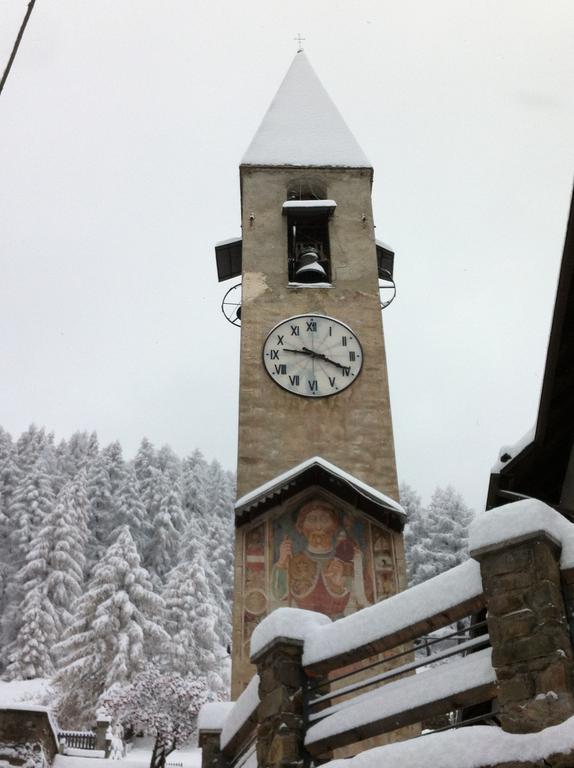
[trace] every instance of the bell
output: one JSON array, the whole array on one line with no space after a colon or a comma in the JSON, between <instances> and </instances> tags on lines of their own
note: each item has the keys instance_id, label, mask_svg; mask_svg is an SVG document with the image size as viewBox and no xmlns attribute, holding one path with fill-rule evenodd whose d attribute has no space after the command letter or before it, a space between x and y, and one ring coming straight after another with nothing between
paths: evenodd
<instances>
[{"instance_id":1,"label":"bell","mask_svg":"<svg viewBox=\"0 0 574 768\"><path fill-rule=\"evenodd\" d=\"M316 248L310 247L303 250L296 263L297 268L295 272L296 281L304 283L316 283L326 281L327 276L324 267L319 263L319 254Z\"/></svg>"}]
</instances>

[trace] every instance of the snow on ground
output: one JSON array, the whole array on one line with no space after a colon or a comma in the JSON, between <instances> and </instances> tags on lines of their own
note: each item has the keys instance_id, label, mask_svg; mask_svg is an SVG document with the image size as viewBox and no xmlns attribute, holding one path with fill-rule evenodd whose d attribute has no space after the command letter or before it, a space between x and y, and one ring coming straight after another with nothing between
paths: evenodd
<instances>
[{"instance_id":1,"label":"snow on ground","mask_svg":"<svg viewBox=\"0 0 574 768\"><path fill-rule=\"evenodd\" d=\"M33 704L46 705L50 704L54 694L49 684L49 680L44 678L39 678L30 680L22 680L6 681L0 680L0 706L7 706L13 704L23 704L28 703Z\"/></svg>"},{"instance_id":2,"label":"snow on ground","mask_svg":"<svg viewBox=\"0 0 574 768\"><path fill-rule=\"evenodd\" d=\"M429 766L436 768L480 768L501 763L523 763L543 760L553 754L574 751L574 717L562 723L533 734L509 734L494 726L472 726L430 735L368 750L351 759L330 761L322 768L419 768Z\"/></svg>"},{"instance_id":3,"label":"snow on ground","mask_svg":"<svg viewBox=\"0 0 574 768\"><path fill-rule=\"evenodd\" d=\"M86 761L95 758L57 755L51 768L85 768L91 764L95 768L149 768L154 741L152 737L136 739L133 746L121 760L100 759L90 764ZM167 761L167 768L201 768L201 750L195 746L185 746L169 754Z\"/></svg>"}]
</instances>

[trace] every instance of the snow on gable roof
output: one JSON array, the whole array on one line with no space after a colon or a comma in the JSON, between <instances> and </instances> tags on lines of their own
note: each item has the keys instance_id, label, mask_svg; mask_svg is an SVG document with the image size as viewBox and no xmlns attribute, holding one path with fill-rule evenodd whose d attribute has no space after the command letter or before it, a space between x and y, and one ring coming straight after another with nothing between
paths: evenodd
<instances>
[{"instance_id":1,"label":"snow on gable roof","mask_svg":"<svg viewBox=\"0 0 574 768\"><path fill-rule=\"evenodd\" d=\"M406 513L400 504L389 497L328 461L319 456L315 456L304 461L238 499L235 505L236 514L241 515L251 512L256 508L263 508L270 503L274 503L275 497L288 493L293 490L300 490L297 486L299 480L304 480L307 486L309 480L320 481L326 477L337 482L340 488L352 493L358 499L359 503L364 502L365 511L372 512L376 510L389 513L389 522L399 523L400 528L405 521Z\"/></svg>"},{"instance_id":2,"label":"snow on gable roof","mask_svg":"<svg viewBox=\"0 0 574 768\"><path fill-rule=\"evenodd\" d=\"M499 457L492 467L491 473L498 473L506 466L516 458L534 441L536 430L536 426L533 426L519 441L512 446L504 446L499 449Z\"/></svg>"},{"instance_id":3,"label":"snow on gable roof","mask_svg":"<svg viewBox=\"0 0 574 768\"><path fill-rule=\"evenodd\" d=\"M300 51L296 55L242 160L242 165L289 165L298 166L371 168L371 165L311 66L304 52Z\"/></svg>"}]
</instances>

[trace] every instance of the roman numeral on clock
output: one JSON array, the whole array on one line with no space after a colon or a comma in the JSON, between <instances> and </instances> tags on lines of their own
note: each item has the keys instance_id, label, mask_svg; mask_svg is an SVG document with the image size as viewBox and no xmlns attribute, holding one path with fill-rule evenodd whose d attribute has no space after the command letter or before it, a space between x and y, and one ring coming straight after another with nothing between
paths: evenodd
<instances>
[{"instance_id":1,"label":"roman numeral on clock","mask_svg":"<svg viewBox=\"0 0 574 768\"><path fill-rule=\"evenodd\" d=\"M298 325L292 325L290 326L291 332L291 336L299 336L300 334L300 329Z\"/></svg>"},{"instance_id":2,"label":"roman numeral on clock","mask_svg":"<svg viewBox=\"0 0 574 768\"><path fill-rule=\"evenodd\" d=\"M342 370L342 375L345 377L349 377L350 375L350 367L343 367Z\"/></svg>"},{"instance_id":3,"label":"roman numeral on clock","mask_svg":"<svg viewBox=\"0 0 574 768\"><path fill-rule=\"evenodd\" d=\"M279 354L278 350L270 350L270 356L271 360L278 360L279 358Z\"/></svg>"},{"instance_id":4,"label":"roman numeral on clock","mask_svg":"<svg viewBox=\"0 0 574 768\"><path fill-rule=\"evenodd\" d=\"M311 392L318 393L318 384L317 380L308 380L308 385Z\"/></svg>"},{"instance_id":5,"label":"roman numeral on clock","mask_svg":"<svg viewBox=\"0 0 574 768\"><path fill-rule=\"evenodd\" d=\"M277 374L284 375L287 373L287 365L285 364L275 364L274 366L276 375Z\"/></svg>"},{"instance_id":6,"label":"roman numeral on clock","mask_svg":"<svg viewBox=\"0 0 574 768\"><path fill-rule=\"evenodd\" d=\"M293 386L299 386L300 382L300 378L299 375L290 375L289 377L289 381L292 387Z\"/></svg>"},{"instance_id":7,"label":"roman numeral on clock","mask_svg":"<svg viewBox=\"0 0 574 768\"><path fill-rule=\"evenodd\" d=\"M336 377L327 377L329 378L329 382L331 387L335 387L336 379Z\"/></svg>"},{"instance_id":8,"label":"roman numeral on clock","mask_svg":"<svg viewBox=\"0 0 574 768\"><path fill-rule=\"evenodd\" d=\"M316 332L317 330L317 325L316 321L312 320L313 321L306 321L306 327L307 331L312 332Z\"/></svg>"}]
</instances>

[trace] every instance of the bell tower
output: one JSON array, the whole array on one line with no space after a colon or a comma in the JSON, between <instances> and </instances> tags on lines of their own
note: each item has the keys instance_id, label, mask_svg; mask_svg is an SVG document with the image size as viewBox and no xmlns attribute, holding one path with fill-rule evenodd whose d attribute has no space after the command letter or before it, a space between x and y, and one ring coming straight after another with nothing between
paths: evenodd
<instances>
[{"instance_id":1,"label":"bell tower","mask_svg":"<svg viewBox=\"0 0 574 768\"><path fill-rule=\"evenodd\" d=\"M402 534L404 515L399 503L378 278L392 266L392 252L375 240L371 198L373 169L301 50L295 57L240 165L242 238L216 246L220 279L242 274L242 298L233 319L241 325L239 424L237 485L232 697L239 695L253 674L249 661L249 639L256 624L271 611L282 606L310 608L337 618L395 593L406 586Z\"/></svg>"}]
</instances>

